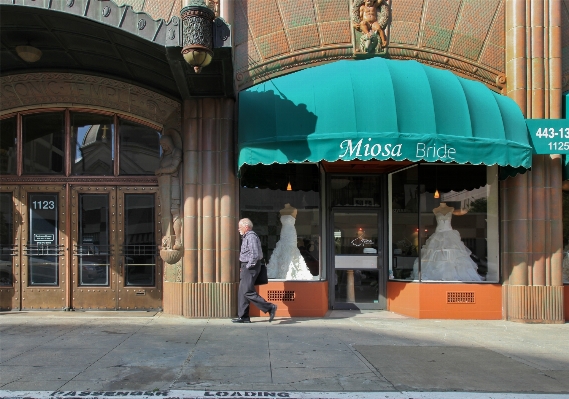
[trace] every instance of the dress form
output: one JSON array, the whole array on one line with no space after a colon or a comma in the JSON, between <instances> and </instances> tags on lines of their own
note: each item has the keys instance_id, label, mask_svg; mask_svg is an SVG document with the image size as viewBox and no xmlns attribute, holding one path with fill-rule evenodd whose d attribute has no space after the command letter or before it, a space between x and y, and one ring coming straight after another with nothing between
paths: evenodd
<instances>
[{"instance_id":1,"label":"dress form","mask_svg":"<svg viewBox=\"0 0 569 399\"><path fill-rule=\"evenodd\" d=\"M435 231L427 240L421 251L421 276L424 280L447 281L483 281L483 279L477 272L478 266L470 257L471 252L464 244L461 239L459 232L451 227L451 223L453 207L446 206L446 203L441 203L441 205L433 210L437 222L437 226ZM418 259L414 261L413 270L413 278L418 279Z\"/></svg>"},{"instance_id":2,"label":"dress form","mask_svg":"<svg viewBox=\"0 0 569 399\"><path fill-rule=\"evenodd\" d=\"M442 201L438 207L433 209L433 213L436 215L438 213L445 215L449 213L454 211L454 209L453 207L449 207L446 203L443 202Z\"/></svg>"},{"instance_id":3,"label":"dress form","mask_svg":"<svg viewBox=\"0 0 569 399\"><path fill-rule=\"evenodd\" d=\"M314 276L310 272L302 255L301 254L297 244L298 239L295 226L295 222L298 210L287 203L280 211L282 225L279 239L267 265L267 269L269 278L292 280L313 280Z\"/></svg>"},{"instance_id":4,"label":"dress form","mask_svg":"<svg viewBox=\"0 0 569 399\"><path fill-rule=\"evenodd\" d=\"M284 205L284 208L279 211L281 216L281 217L285 215L289 215L296 219L297 213L297 209L293 207L288 203Z\"/></svg>"}]
</instances>

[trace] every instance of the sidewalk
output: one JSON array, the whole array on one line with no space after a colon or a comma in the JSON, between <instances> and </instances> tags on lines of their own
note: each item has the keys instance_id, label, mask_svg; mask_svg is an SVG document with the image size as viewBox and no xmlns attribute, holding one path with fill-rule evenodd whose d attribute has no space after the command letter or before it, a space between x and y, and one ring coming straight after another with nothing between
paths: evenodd
<instances>
[{"instance_id":1,"label":"sidewalk","mask_svg":"<svg viewBox=\"0 0 569 399\"><path fill-rule=\"evenodd\" d=\"M277 318L270 324L266 317L252 319L252 324L234 324L228 319L191 319L148 312L0 312L0 391L147 391L188 390L193 391L312 392L382 392L395 394L408 391L445 392L569 393L569 325L523 324L501 321L417 320L382 311L332 311L324 318Z\"/></svg>"}]
</instances>

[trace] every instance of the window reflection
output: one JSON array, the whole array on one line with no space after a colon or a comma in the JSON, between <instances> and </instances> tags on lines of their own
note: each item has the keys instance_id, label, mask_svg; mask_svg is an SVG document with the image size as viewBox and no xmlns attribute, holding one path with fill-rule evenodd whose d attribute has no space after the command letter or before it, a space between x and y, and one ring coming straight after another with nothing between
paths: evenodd
<instances>
[{"instance_id":1,"label":"window reflection","mask_svg":"<svg viewBox=\"0 0 569 399\"><path fill-rule=\"evenodd\" d=\"M126 269L125 274L125 285L130 286L154 286L156 246L155 227L154 195L147 195L127 194L125 197L125 218L124 245L125 265Z\"/></svg>"},{"instance_id":2,"label":"window reflection","mask_svg":"<svg viewBox=\"0 0 569 399\"><path fill-rule=\"evenodd\" d=\"M72 152L72 173L75 175L113 175L114 148L114 138L115 128L112 117L108 116L85 113L71 113L71 132L74 143L74 149Z\"/></svg>"},{"instance_id":3,"label":"window reflection","mask_svg":"<svg viewBox=\"0 0 569 399\"><path fill-rule=\"evenodd\" d=\"M149 127L126 120L120 119L119 124L120 150L120 174L127 175L153 175L159 165L161 150L159 142L160 132Z\"/></svg>"},{"instance_id":4,"label":"window reflection","mask_svg":"<svg viewBox=\"0 0 569 399\"><path fill-rule=\"evenodd\" d=\"M0 120L0 174L15 174L16 172L16 131L16 117Z\"/></svg>"},{"instance_id":5,"label":"window reflection","mask_svg":"<svg viewBox=\"0 0 569 399\"><path fill-rule=\"evenodd\" d=\"M80 285L109 285L109 261L110 255L108 219L108 195L101 195L81 194L79 202L79 235L77 252L80 254L79 259L79 265Z\"/></svg>"},{"instance_id":6,"label":"window reflection","mask_svg":"<svg viewBox=\"0 0 569 399\"><path fill-rule=\"evenodd\" d=\"M22 117L23 127L23 141L24 173L31 174L62 174L64 165L64 113L41 113L43 114L26 115Z\"/></svg>"}]
</instances>

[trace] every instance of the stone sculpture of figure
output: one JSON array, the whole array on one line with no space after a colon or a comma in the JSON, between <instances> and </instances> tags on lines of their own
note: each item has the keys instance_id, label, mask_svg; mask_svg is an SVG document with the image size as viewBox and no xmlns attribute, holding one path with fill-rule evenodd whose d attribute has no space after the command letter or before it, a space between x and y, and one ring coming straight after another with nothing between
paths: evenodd
<instances>
[{"instance_id":1,"label":"stone sculpture of figure","mask_svg":"<svg viewBox=\"0 0 569 399\"><path fill-rule=\"evenodd\" d=\"M162 247L165 249L182 250L181 234L182 228L182 221L180 217L180 184L179 171L182 160L182 150L174 145L171 136L163 135L160 139L160 144L163 150L159 168L154 172L158 177L159 186L162 200L162 213L164 222L163 225L165 235L162 241ZM172 244L171 234L173 230L174 234L174 241Z\"/></svg>"},{"instance_id":2,"label":"stone sculpture of figure","mask_svg":"<svg viewBox=\"0 0 569 399\"><path fill-rule=\"evenodd\" d=\"M387 46L387 40L385 32L389 19L389 6L386 0L354 0L353 5L353 14L352 19L354 23L354 27L363 33L360 39L360 51L367 53L372 53L375 51L380 51Z\"/></svg>"}]
</instances>

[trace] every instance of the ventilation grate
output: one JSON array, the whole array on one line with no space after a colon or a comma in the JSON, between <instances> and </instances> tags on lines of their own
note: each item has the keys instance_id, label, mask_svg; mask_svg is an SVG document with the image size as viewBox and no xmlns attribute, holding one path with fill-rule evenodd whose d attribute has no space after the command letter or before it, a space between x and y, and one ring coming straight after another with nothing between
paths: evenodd
<instances>
[{"instance_id":1,"label":"ventilation grate","mask_svg":"<svg viewBox=\"0 0 569 399\"><path fill-rule=\"evenodd\" d=\"M268 293L268 298L267 298L269 302L275 301L286 302L284 301L288 301L290 302L295 300L295 291L291 290L286 291L284 290L269 290Z\"/></svg>"},{"instance_id":2,"label":"ventilation grate","mask_svg":"<svg viewBox=\"0 0 569 399\"><path fill-rule=\"evenodd\" d=\"M458 303L475 303L475 293L473 292L447 292L447 303L451 304Z\"/></svg>"}]
</instances>

